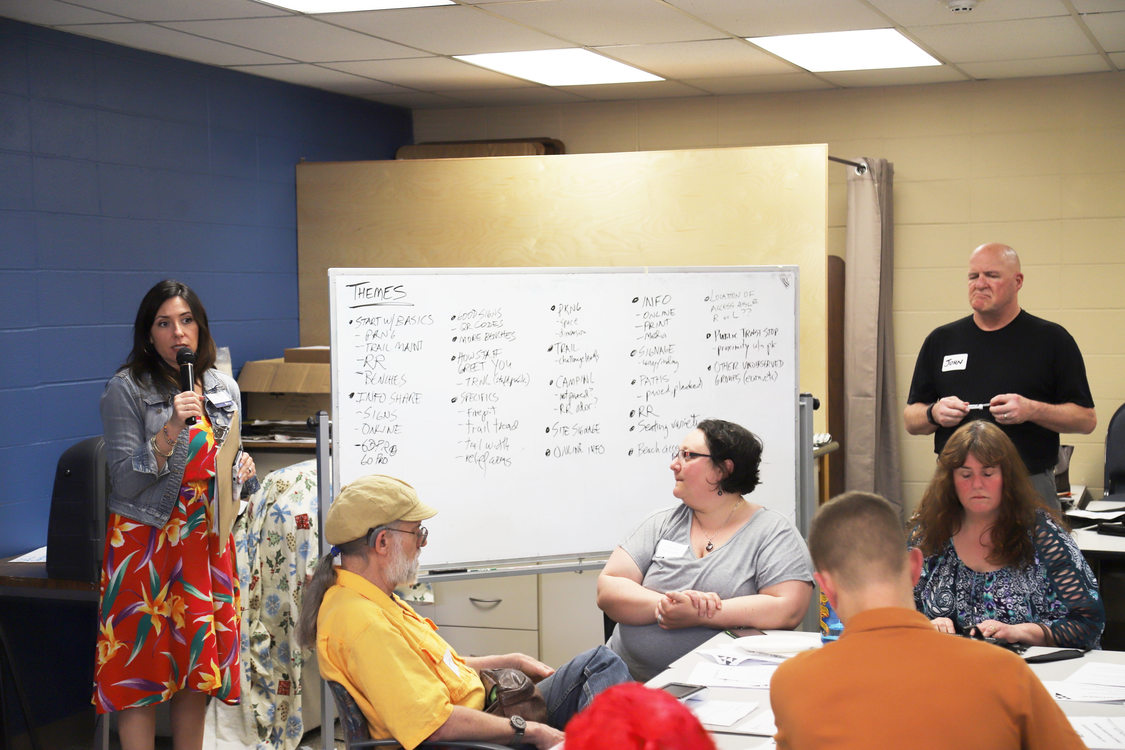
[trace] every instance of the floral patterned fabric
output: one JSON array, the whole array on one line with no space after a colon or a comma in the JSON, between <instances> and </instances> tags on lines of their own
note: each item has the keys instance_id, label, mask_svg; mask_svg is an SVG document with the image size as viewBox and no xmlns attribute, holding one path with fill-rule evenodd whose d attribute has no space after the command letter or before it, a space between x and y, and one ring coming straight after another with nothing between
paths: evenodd
<instances>
[{"instance_id":1,"label":"floral patterned fabric","mask_svg":"<svg viewBox=\"0 0 1125 750\"><path fill-rule=\"evenodd\" d=\"M99 714L164 702L179 690L191 689L217 697L226 703L237 704L240 696L239 653L239 582L233 574L234 544L229 544L223 553L212 529L215 464L217 450L210 421L205 417L189 429L188 461L176 505L168 522L160 529L111 513L108 519L100 587L101 595L93 702Z\"/></svg>"},{"instance_id":2,"label":"floral patterned fabric","mask_svg":"<svg viewBox=\"0 0 1125 750\"><path fill-rule=\"evenodd\" d=\"M1013 624L1029 622L1044 623L1051 631L1056 645L1083 649L1098 648L1105 621L1105 613L1094 574L1073 539L1045 512L1039 510L1034 542L1035 554L1031 563L1022 568L1005 567L995 571L976 572L963 564L951 540L937 553L926 558L914 593L917 609L930 618L949 617L959 632L967 633L972 626L987 619Z\"/></svg>"},{"instance_id":3,"label":"floral patterned fabric","mask_svg":"<svg viewBox=\"0 0 1125 750\"><path fill-rule=\"evenodd\" d=\"M302 712L306 663L314 653L302 650L296 642L295 630L303 588L318 559L317 480L315 461L310 460L271 472L236 521L233 534L244 599L242 626L242 702L240 708L217 707L214 719L209 712L209 732L215 735L218 747L253 747L259 750L296 750L306 729ZM316 674L315 661L310 674Z\"/></svg>"}]
</instances>

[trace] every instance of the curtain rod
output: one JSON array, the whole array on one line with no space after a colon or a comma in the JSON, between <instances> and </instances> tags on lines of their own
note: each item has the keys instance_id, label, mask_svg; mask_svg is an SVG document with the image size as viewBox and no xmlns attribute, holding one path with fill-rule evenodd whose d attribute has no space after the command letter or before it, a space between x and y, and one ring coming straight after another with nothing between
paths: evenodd
<instances>
[{"instance_id":1,"label":"curtain rod","mask_svg":"<svg viewBox=\"0 0 1125 750\"><path fill-rule=\"evenodd\" d=\"M847 165L852 166L856 169L857 174L863 175L867 170L866 164L840 158L829 155L827 158L831 161Z\"/></svg>"}]
</instances>

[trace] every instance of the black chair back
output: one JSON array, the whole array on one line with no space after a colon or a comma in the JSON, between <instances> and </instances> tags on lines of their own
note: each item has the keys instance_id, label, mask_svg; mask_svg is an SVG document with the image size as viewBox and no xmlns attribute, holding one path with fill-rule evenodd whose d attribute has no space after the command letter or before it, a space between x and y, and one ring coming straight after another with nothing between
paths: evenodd
<instances>
[{"instance_id":1,"label":"black chair back","mask_svg":"<svg viewBox=\"0 0 1125 750\"><path fill-rule=\"evenodd\" d=\"M1125 495L1125 403L1116 410L1109 423L1106 436L1104 486L1106 495Z\"/></svg>"},{"instance_id":2,"label":"black chair back","mask_svg":"<svg viewBox=\"0 0 1125 750\"><path fill-rule=\"evenodd\" d=\"M331 690L344 733L346 750L359 750L367 748L382 747L400 748L402 746L394 740L371 740L366 720L358 704L343 685L335 681L327 680L327 684ZM417 747L437 749L442 748L470 750L507 750L505 746L482 742L470 741L425 741Z\"/></svg>"}]
</instances>

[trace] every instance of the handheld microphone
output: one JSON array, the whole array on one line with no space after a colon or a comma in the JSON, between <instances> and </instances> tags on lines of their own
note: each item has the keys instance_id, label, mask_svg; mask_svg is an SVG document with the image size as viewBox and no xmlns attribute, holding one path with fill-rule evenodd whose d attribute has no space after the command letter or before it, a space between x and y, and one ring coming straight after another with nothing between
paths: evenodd
<instances>
[{"instance_id":1,"label":"handheld microphone","mask_svg":"<svg viewBox=\"0 0 1125 750\"><path fill-rule=\"evenodd\" d=\"M179 379L181 391L190 391L194 390L194 373L195 353L191 350L186 348L182 348L177 351L176 360L180 367L179 374ZM197 422L195 416L189 417L184 421L188 425L193 425Z\"/></svg>"}]
</instances>

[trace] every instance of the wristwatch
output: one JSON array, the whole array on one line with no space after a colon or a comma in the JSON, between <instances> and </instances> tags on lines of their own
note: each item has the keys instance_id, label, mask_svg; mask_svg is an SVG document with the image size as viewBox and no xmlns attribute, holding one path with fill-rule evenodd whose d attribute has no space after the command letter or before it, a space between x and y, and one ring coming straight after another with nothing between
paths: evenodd
<instances>
[{"instance_id":1,"label":"wristwatch","mask_svg":"<svg viewBox=\"0 0 1125 750\"><path fill-rule=\"evenodd\" d=\"M928 421L933 425L941 427L940 425L933 416L933 409L937 402L930 404L926 410L926 416Z\"/></svg>"},{"instance_id":2,"label":"wristwatch","mask_svg":"<svg viewBox=\"0 0 1125 750\"><path fill-rule=\"evenodd\" d=\"M525 719L518 715L510 716L510 724L515 734L509 745L513 747L517 747L523 744L525 729L526 731L526 723Z\"/></svg>"}]
</instances>

